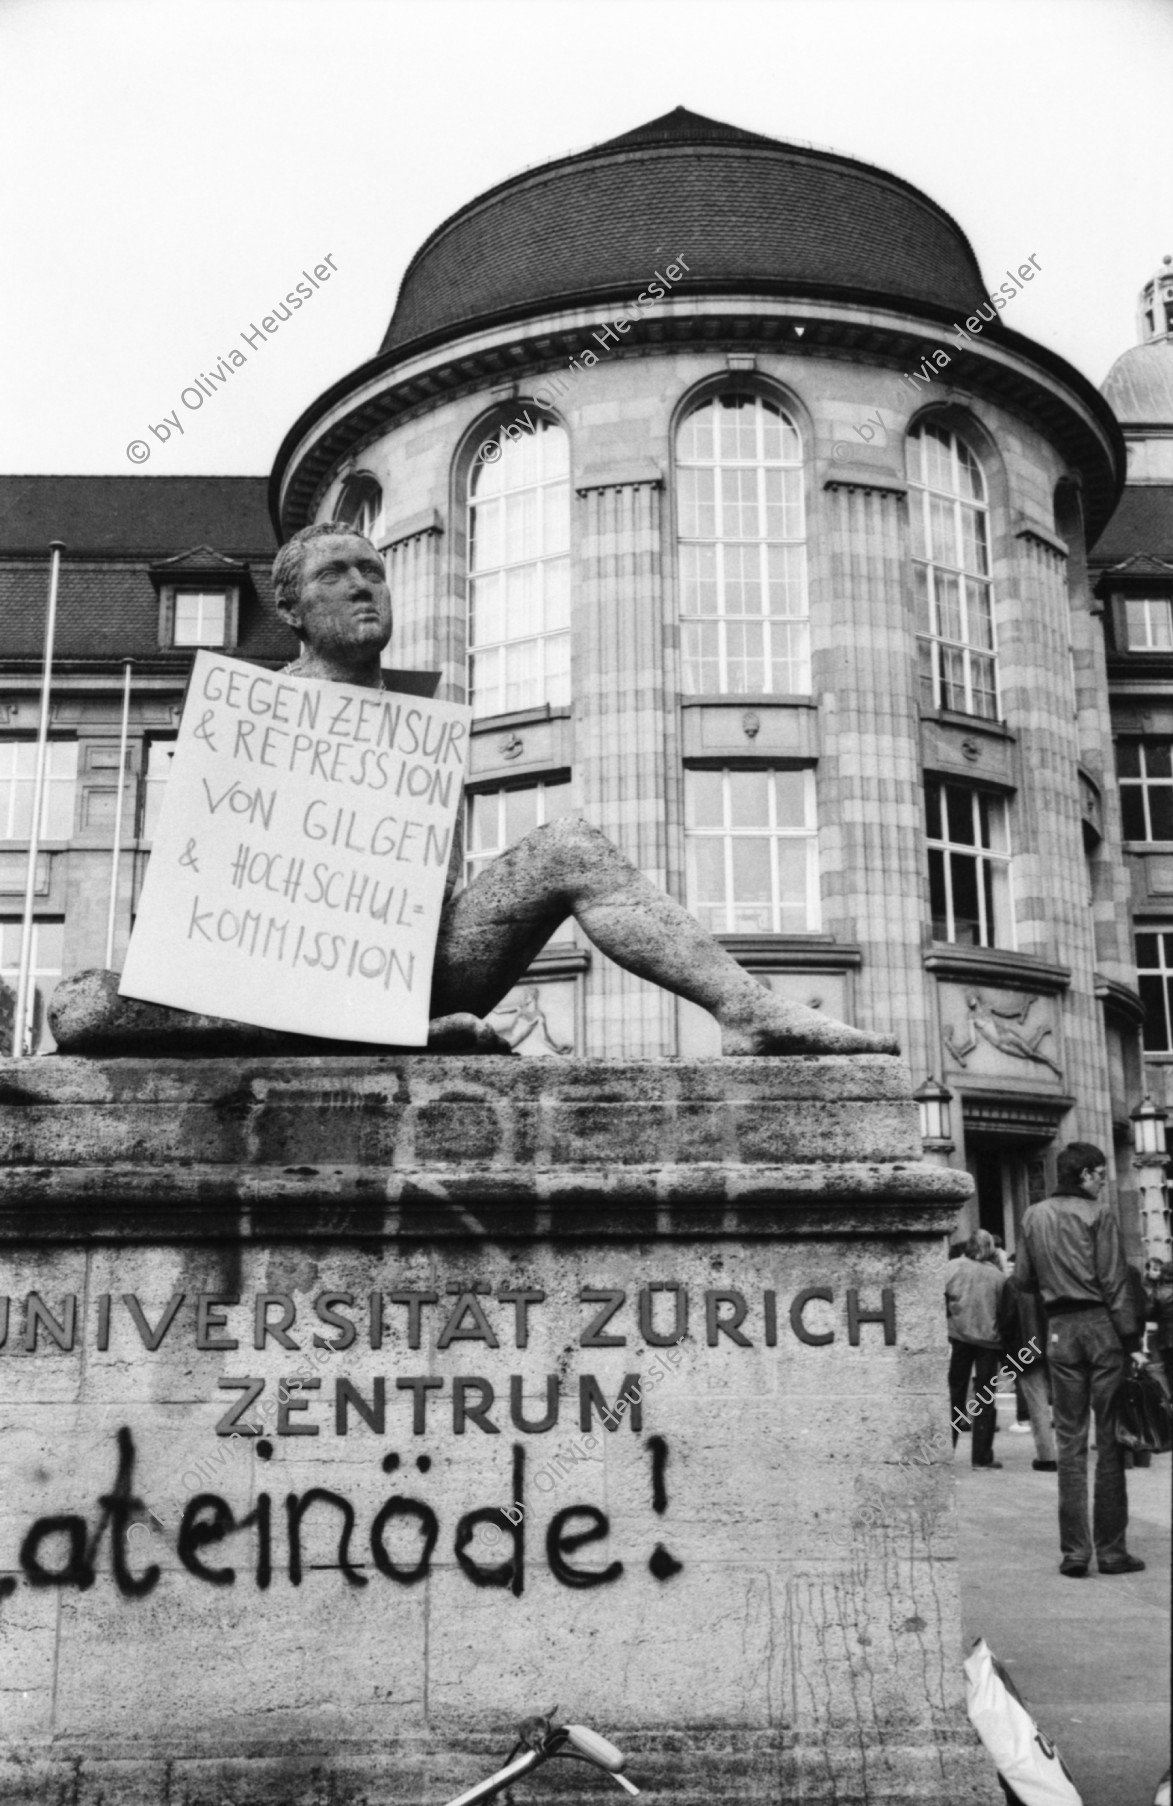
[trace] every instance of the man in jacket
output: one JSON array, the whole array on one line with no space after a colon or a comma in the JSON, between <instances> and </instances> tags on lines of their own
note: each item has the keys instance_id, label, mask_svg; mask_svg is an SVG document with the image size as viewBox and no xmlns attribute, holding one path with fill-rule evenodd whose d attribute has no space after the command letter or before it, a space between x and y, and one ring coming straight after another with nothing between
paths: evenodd
<instances>
[{"instance_id":1,"label":"man in jacket","mask_svg":"<svg viewBox=\"0 0 1173 1806\"><path fill-rule=\"evenodd\" d=\"M1106 1176L1106 1157L1096 1145L1076 1142L1059 1153L1056 1193L1028 1208L1023 1220L1016 1261L1016 1277L1024 1292L1040 1292L1048 1321L1047 1351L1051 1374L1054 1429L1057 1444L1061 1573L1075 1578L1087 1575L1094 1543L1088 1519L1087 1462L1089 1411L1095 1414L1097 1445L1093 1515L1095 1553L1102 1575L1141 1571L1146 1564L1126 1552L1127 1499L1121 1448L1116 1443L1113 1400L1126 1372L1126 1354L1139 1350L1142 1327L1129 1294L1127 1270L1115 1217L1108 1201L1101 1198Z\"/></svg>"},{"instance_id":2,"label":"man in jacket","mask_svg":"<svg viewBox=\"0 0 1173 1806\"><path fill-rule=\"evenodd\" d=\"M1003 1338L1001 1317L1002 1297L1006 1281L996 1261L993 1236L980 1228L968 1240L964 1255L952 1264L945 1294L951 1352L949 1382L953 1420L953 1441L956 1446L959 1425L969 1414L973 1421L971 1457L973 1467L996 1469L1003 1465L993 1458L993 1441L996 1425L996 1406L993 1401L993 1380L998 1369ZM974 1379L977 1408L966 1412L966 1400L971 1371Z\"/></svg>"}]
</instances>

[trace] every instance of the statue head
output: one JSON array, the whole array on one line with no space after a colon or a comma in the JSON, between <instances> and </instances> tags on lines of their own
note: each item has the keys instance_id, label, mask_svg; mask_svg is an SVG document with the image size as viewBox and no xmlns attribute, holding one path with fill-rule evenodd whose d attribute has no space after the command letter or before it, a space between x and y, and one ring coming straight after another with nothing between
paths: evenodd
<instances>
[{"instance_id":1,"label":"statue head","mask_svg":"<svg viewBox=\"0 0 1173 1806\"><path fill-rule=\"evenodd\" d=\"M392 624L391 603L382 560L372 542L343 522L324 522L303 528L279 549L272 571L277 613L292 628L309 653L327 657L378 654L390 639Z\"/></svg>"}]
</instances>

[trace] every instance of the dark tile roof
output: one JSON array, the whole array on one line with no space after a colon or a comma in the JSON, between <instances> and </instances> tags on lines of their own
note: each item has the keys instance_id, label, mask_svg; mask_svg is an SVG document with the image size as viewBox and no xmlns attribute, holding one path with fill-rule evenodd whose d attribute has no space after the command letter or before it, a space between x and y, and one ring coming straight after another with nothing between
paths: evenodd
<instances>
[{"instance_id":1,"label":"dark tile roof","mask_svg":"<svg viewBox=\"0 0 1173 1806\"><path fill-rule=\"evenodd\" d=\"M267 477L183 476L166 477L37 475L0 477L0 554L13 551L46 554L50 540L63 540L70 555L92 552L170 555L203 545L232 557L250 554L271 559L277 547L266 503Z\"/></svg>"},{"instance_id":2,"label":"dark tile roof","mask_svg":"<svg viewBox=\"0 0 1173 1806\"><path fill-rule=\"evenodd\" d=\"M1162 560L1173 560L1173 484L1138 484L1126 485L1116 510L1097 542L1091 557L1096 569L1117 565L1141 553Z\"/></svg>"},{"instance_id":3,"label":"dark tile roof","mask_svg":"<svg viewBox=\"0 0 1173 1806\"><path fill-rule=\"evenodd\" d=\"M771 136L750 132L738 126L702 115L680 106L630 131L613 137L594 150L608 150L623 146L680 141L692 143L723 142L765 145L776 149L781 141Z\"/></svg>"},{"instance_id":4,"label":"dark tile roof","mask_svg":"<svg viewBox=\"0 0 1173 1806\"><path fill-rule=\"evenodd\" d=\"M521 174L482 195L443 223L416 253L404 278L383 351L485 320L603 295L634 296L679 253L687 260L692 289L851 294L933 304L967 315L986 290L965 234L941 208L906 181L839 154L784 143L679 110L592 149Z\"/></svg>"},{"instance_id":5,"label":"dark tile roof","mask_svg":"<svg viewBox=\"0 0 1173 1806\"><path fill-rule=\"evenodd\" d=\"M159 599L145 562L71 560L67 552L61 563L54 659L157 659L162 656L158 641ZM18 561L0 559L0 660L41 659L48 583L48 559ZM295 638L275 617L268 563L250 565L252 585L241 599L237 653L242 657L290 659L297 651ZM190 651L173 654L180 662L190 661Z\"/></svg>"},{"instance_id":6,"label":"dark tile roof","mask_svg":"<svg viewBox=\"0 0 1173 1806\"><path fill-rule=\"evenodd\" d=\"M55 655L57 660L120 660L126 657L190 663L190 652L161 650L158 643L159 599L148 568L196 551L202 569L226 559L248 571L242 596L237 650L242 657L288 659L297 649L292 634L275 620L270 574L276 544L266 504L267 480L260 477L0 476L0 660L41 659L51 540L63 540Z\"/></svg>"}]
</instances>

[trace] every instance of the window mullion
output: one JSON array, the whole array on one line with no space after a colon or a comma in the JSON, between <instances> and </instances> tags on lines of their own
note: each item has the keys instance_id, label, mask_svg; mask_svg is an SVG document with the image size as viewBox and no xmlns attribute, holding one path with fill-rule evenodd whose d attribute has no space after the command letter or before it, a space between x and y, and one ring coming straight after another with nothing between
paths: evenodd
<instances>
[{"instance_id":1,"label":"window mullion","mask_svg":"<svg viewBox=\"0 0 1173 1806\"><path fill-rule=\"evenodd\" d=\"M956 925L953 892L953 863L954 853L949 843L945 842L943 848L943 863L945 875L946 905L946 918L947 940L952 943L956 941Z\"/></svg>"},{"instance_id":2,"label":"window mullion","mask_svg":"<svg viewBox=\"0 0 1173 1806\"><path fill-rule=\"evenodd\" d=\"M777 815L776 774L772 769L767 774L767 819L766 828L770 871L771 899L770 916L773 933L782 932L782 902L779 835Z\"/></svg>"},{"instance_id":3,"label":"window mullion","mask_svg":"<svg viewBox=\"0 0 1173 1806\"><path fill-rule=\"evenodd\" d=\"M724 852L723 859L725 875L725 922L727 933L735 930L735 908L736 904L732 825L731 773L725 769L722 774L722 827Z\"/></svg>"},{"instance_id":4,"label":"window mullion","mask_svg":"<svg viewBox=\"0 0 1173 1806\"><path fill-rule=\"evenodd\" d=\"M757 618L762 624L763 668L763 685L767 693L774 693L774 628L769 589L769 540L764 535L756 549L759 590L759 602Z\"/></svg>"},{"instance_id":5,"label":"window mullion","mask_svg":"<svg viewBox=\"0 0 1173 1806\"><path fill-rule=\"evenodd\" d=\"M975 790L970 792L971 822L974 853L974 873L978 907L978 928L979 944L985 946L990 944L987 911L986 875L983 857L984 846L982 830L980 798Z\"/></svg>"}]
</instances>

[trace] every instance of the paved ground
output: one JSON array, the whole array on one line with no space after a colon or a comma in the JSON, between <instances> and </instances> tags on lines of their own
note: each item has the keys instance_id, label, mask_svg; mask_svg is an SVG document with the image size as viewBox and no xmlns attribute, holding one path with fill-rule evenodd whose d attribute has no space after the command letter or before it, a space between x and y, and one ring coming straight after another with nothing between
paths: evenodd
<instances>
[{"instance_id":1,"label":"paved ground","mask_svg":"<svg viewBox=\"0 0 1173 1806\"><path fill-rule=\"evenodd\" d=\"M1148 1563L1145 1573L1129 1577L1102 1577L1092 1568L1082 1582L1059 1576L1056 1475L1032 1471L1033 1438L1007 1431L1015 1413L1002 1407L994 1453L1005 1465L1001 1472L973 1471L969 1463L969 1438L960 1437L956 1455L959 1480L963 1630L965 1653L980 1634L1005 1665L1041 1729L1054 1740L1087 1806L1149 1806L1170 1758L1170 1548L1171 1456L1154 1456L1149 1469L1128 1470L1129 1548Z\"/></svg>"}]
</instances>

